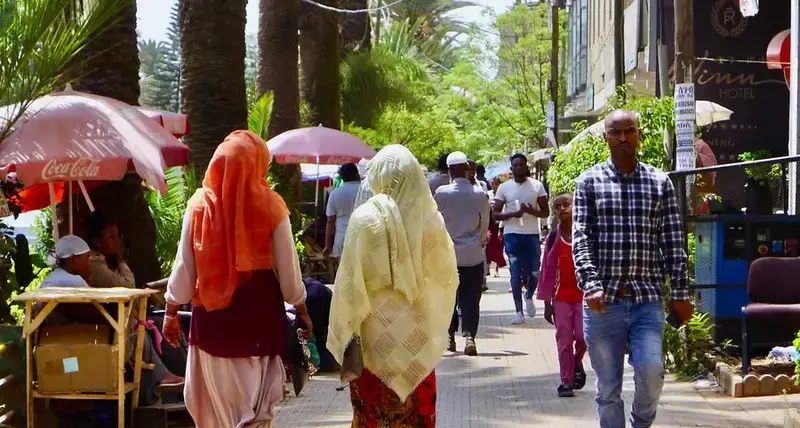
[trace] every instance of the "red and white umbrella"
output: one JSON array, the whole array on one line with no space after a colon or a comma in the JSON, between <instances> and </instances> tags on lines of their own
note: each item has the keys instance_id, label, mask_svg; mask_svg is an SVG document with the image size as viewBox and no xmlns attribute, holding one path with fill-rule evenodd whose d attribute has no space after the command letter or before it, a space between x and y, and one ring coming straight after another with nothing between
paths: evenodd
<instances>
[{"instance_id":1,"label":"red and white umbrella","mask_svg":"<svg viewBox=\"0 0 800 428\"><path fill-rule=\"evenodd\" d=\"M0 165L9 167L26 189L19 194L24 212L47 207L48 198L51 206L63 199L64 183L76 182L92 208L85 183L120 180L127 172L134 172L162 194L166 194L165 171L167 167L187 165L189 156L188 148L157 122L134 107L115 99L73 91L70 87L64 91L45 96L32 102L20 120L15 123L12 131L0 146ZM18 106L0 107L0 120L12 117L20 110Z\"/></svg>"}]
</instances>

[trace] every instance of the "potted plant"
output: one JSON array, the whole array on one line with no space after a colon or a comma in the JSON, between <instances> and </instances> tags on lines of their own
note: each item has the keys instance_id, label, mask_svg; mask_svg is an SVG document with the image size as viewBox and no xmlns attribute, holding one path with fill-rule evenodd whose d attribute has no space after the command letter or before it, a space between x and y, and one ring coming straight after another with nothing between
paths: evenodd
<instances>
[{"instance_id":1,"label":"potted plant","mask_svg":"<svg viewBox=\"0 0 800 428\"><path fill-rule=\"evenodd\" d=\"M746 190L746 214L772 214L772 193L770 187L770 181L783 179L782 167L778 164L761 165L744 168L747 178L745 186ZM764 149L753 152L745 152L739 155L739 160L744 161L751 161L770 158L771 156L769 151Z\"/></svg>"}]
</instances>

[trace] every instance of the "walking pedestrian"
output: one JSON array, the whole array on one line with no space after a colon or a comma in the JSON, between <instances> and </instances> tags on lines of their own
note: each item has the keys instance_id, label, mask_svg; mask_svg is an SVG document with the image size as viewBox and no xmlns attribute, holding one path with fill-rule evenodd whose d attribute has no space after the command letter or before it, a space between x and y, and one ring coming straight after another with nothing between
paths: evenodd
<instances>
[{"instance_id":1,"label":"walking pedestrian","mask_svg":"<svg viewBox=\"0 0 800 428\"><path fill-rule=\"evenodd\" d=\"M571 193L561 193L553 199L554 210L559 223L556 231L550 233L546 240L541 272L539 280L537 298L545 302L544 320L556 326L556 336L561 382L557 390L559 397L574 397L574 390L580 390L585 386L586 376L582 361L586 348L583 332L583 292L579 289L575 274L572 251L572 207L573 197Z\"/></svg>"},{"instance_id":2,"label":"walking pedestrian","mask_svg":"<svg viewBox=\"0 0 800 428\"><path fill-rule=\"evenodd\" d=\"M540 219L549 217L548 197L544 187L538 180L531 178L527 159L525 155L520 153L510 156L513 179L502 183L497 190L494 203L495 219L504 222L504 243L505 251L509 258L511 279L510 279L516 314L511 324L522 324L525 317L522 311L522 282L526 283L525 304L527 316L531 318L535 317L536 311L532 298L536 288L541 255L540 238Z\"/></svg>"},{"instance_id":3,"label":"walking pedestrian","mask_svg":"<svg viewBox=\"0 0 800 428\"><path fill-rule=\"evenodd\" d=\"M342 180L342 184L331 192L327 202L326 211L327 220L326 229L325 247L322 253L326 256L331 255L337 259L341 256L348 223L351 214L354 209L356 198L361 184L361 180L357 166L352 163L345 163L339 169L339 175Z\"/></svg>"},{"instance_id":4,"label":"walking pedestrian","mask_svg":"<svg viewBox=\"0 0 800 428\"><path fill-rule=\"evenodd\" d=\"M693 313L688 287L687 258L684 248L684 232L673 185L666 174L654 167L638 161L637 154L641 133L635 113L618 109L606 117L604 137L611 152L609 160L594 166L578 178L574 199L573 251L576 271L585 298L584 327L591 363L597 377L597 402L601 428L625 428L624 404L621 395L626 344L630 347L629 363L634 369L635 390L631 421L634 428L649 428L654 422L664 379L662 340L665 320L664 307L665 277L670 276L670 308L682 323L687 322Z\"/></svg>"},{"instance_id":5,"label":"walking pedestrian","mask_svg":"<svg viewBox=\"0 0 800 428\"><path fill-rule=\"evenodd\" d=\"M461 313L461 330L466 343L464 353L470 356L478 355L475 342L479 320L479 303L484 280L485 246L489 222L489 205L487 196L481 188L467 180L468 160L466 154L457 151L450 154L446 159L452 183L438 188L434 198L443 217L446 228L454 245L458 269L459 283L457 291L457 300ZM455 307L449 329L449 340L448 351L456 352L455 334L459 326L459 315Z\"/></svg>"},{"instance_id":6,"label":"walking pedestrian","mask_svg":"<svg viewBox=\"0 0 800 428\"><path fill-rule=\"evenodd\" d=\"M310 338L313 326L305 304L306 290L303 284L286 204L265 179L270 157L265 141L249 131L234 131L218 146L207 169L202 186L192 198L185 214L179 247L166 294L167 305L163 331L165 340L174 344L180 339L180 323L176 315L180 306L192 301L192 318L184 394L186 406L198 428L270 426L276 406L283 398L286 374L281 356L287 353L288 327L284 302L294 306L298 317L305 325L305 337Z\"/></svg>"},{"instance_id":7,"label":"walking pedestrian","mask_svg":"<svg viewBox=\"0 0 800 428\"><path fill-rule=\"evenodd\" d=\"M427 428L436 426L436 378L434 369L446 346L446 330L451 317L449 309L454 302L458 281L454 248L426 181L421 166L408 149L399 145L388 145L378 152L369 164L367 178L374 195L352 213L344 250L334 288L327 347L342 366L349 345L358 346L362 354L363 373L349 385L353 408L352 427L369 427Z\"/></svg>"},{"instance_id":8,"label":"walking pedestrian","mask_svg":"<svg viewBox=\"0 0 800 428\"><path fill-rule=\"evenodd\" d=\"M438 174L432 177L428 180L428 184L430 191L432 197L438 188L444 185L450 184L450 178L447 164L446 162L448 154L444 154L440 155L437 165Z\"/></svg>"}]
</instances>

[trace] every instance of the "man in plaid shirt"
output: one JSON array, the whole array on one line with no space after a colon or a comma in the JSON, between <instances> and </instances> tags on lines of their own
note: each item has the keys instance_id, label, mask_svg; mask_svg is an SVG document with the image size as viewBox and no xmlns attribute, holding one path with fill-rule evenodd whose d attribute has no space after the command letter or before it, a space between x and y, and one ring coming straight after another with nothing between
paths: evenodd
<instances>
[{"instance_id":1,"label":"man in plaid shirt","mask_svg":"<svg viewBox=\"0 0 800 428\"><path fill-rule=\"evenodd\" d=\"M573 257L580 286L583 290L586 304L584 311L585 334L591 362L597 376L597 402L601 428L624 428L626 424L621 395L626 344L630 345L629 363L634 367L635 393L631 421L634 428L650 427L654 421L664 378L662 358L662 338L665 320L663 302L666 278L670 278L670 308L682 323L686 323L694 312L689 295L683 228L673 185L665 173L652 166L638 162L636 154L641 134L635 113L618 110L606 117L604 135L611 153L610 159L593 167L579 177L574 199Z\"/></svg>"}]
</instances>

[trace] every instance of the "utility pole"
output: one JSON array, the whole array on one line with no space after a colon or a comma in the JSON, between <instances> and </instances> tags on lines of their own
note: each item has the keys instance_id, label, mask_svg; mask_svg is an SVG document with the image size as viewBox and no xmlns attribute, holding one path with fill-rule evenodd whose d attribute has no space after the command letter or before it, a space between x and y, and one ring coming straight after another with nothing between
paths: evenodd
<instances>
[{"instance_id":1,"label":"utility pole","mask_svg":"<svg viewBox=\"0 0 800 428\"><path fill-rule=\"evenodd\" d=\"M693 83L694 36L693 27L693 0L674 0L675 53L674 68L675 83ZM687 187L690 176L675 180L676 193L681 196L678 201L683 201L680 205L681 214L685 222L689 214L694 192L689 193ZM677 170L678 146L677 139L673 145L673 170Z\"/></svg>"},{"instance_id":2,"label":"utility pole","mask_svg":"<svg viewBox=\"0 0 800 428\"><path fill-rule=\"evenodd\" d=\"M675 79L675 83L693 83L693 72L694 46L693 39L694 35L693 28L693 0L674 0L674 10L675 50L675 57L674 62L675 70L674 75Z\"/></svg>"},{"instance_id":3,"label":"utility pole","mask_svg":"<svg viewBox=\"0 0 800 428\"><path fill-rule=\"evenodd\" d=\"M553 110L555 114L555 120L553 126L553 133L557 147L558 143L558 111L559 89L560 78L559 71L559 41L560 35L559 26L559 11L558 0L552 0L551 11L552 41L551 62L551 71L550 84L551 100L553 104Z\"/></svg>"},{"instance_id":4,"label":"utility pole","mask_svg":"<svg viewBox=\"0 0 800 428\"><path fill-rule=\"evenodd\" d=\"M614 14L613 18L614 44L614 66L615 86L618 87L625 84L625 71L624 48L624 0L614 0Z\"/></svg>"}]
</instances>

